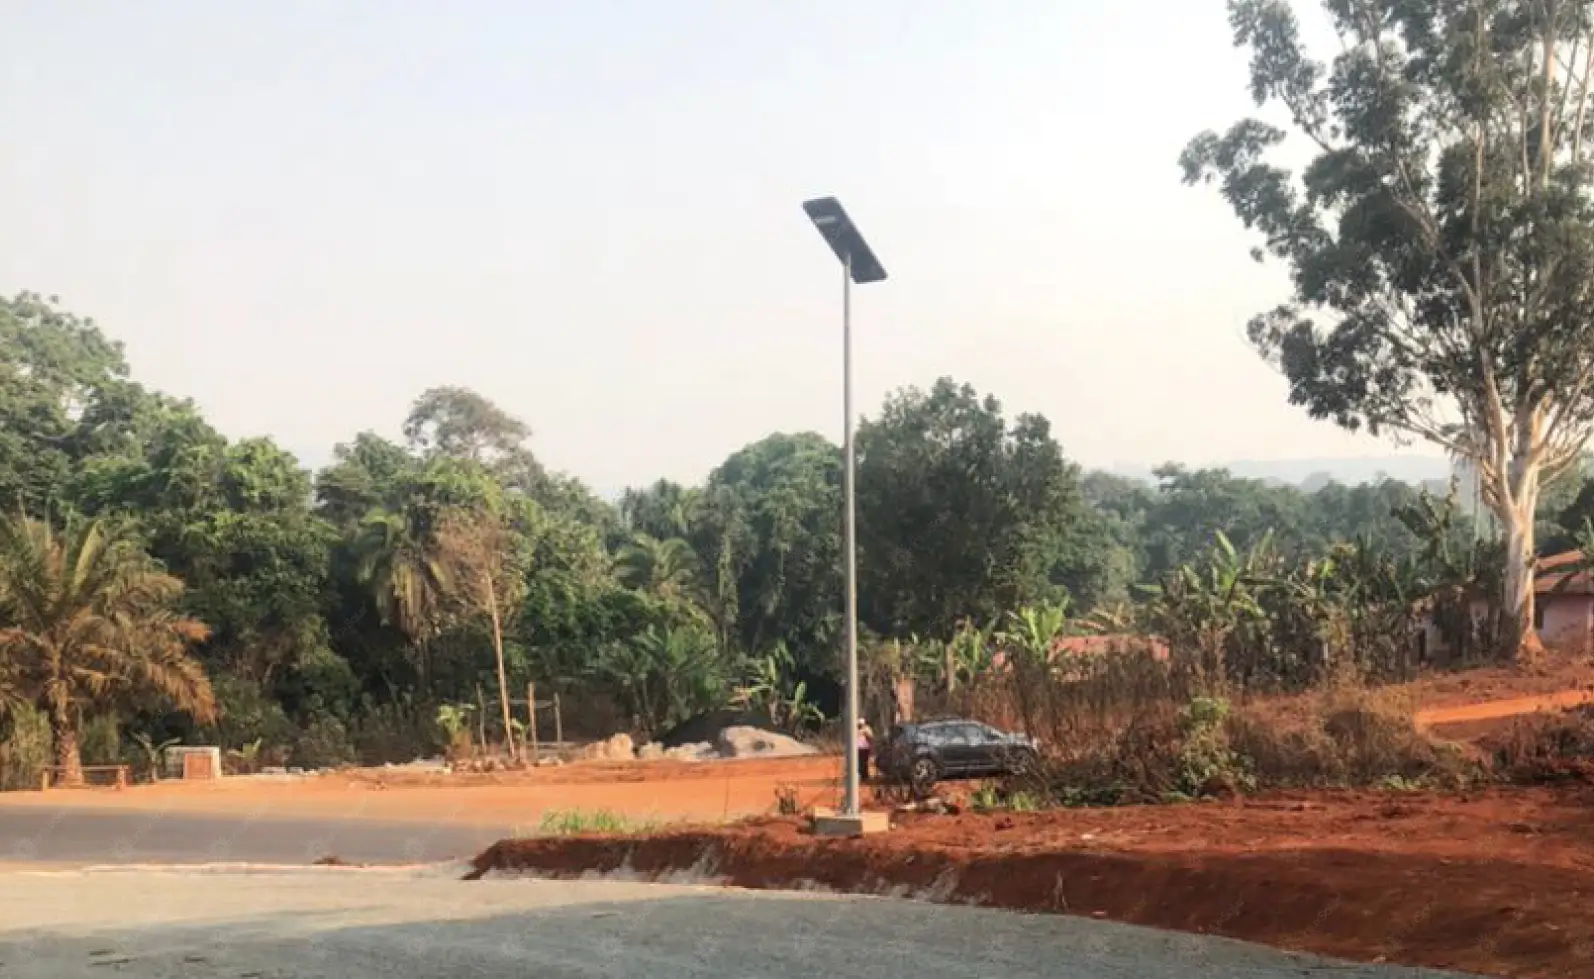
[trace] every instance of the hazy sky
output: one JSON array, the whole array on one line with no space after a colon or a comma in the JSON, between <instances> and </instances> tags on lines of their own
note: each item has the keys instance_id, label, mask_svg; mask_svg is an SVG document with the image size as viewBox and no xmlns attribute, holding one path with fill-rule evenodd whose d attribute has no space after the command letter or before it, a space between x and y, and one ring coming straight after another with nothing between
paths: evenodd
<instances>
[{"instance_id":1,"label":"hazy sky","mask_svg":"<svg viewBox=\"0 0 1594 979\"><path fill-rule=\"evenodd\" d=\"M1045 412L1069 455L1089 464L1379 454L1387 447L1308 420L1243 340L1245 318L1284 297L1281 273L1247 259L1249 240L1214 192L1182 187L1175 159L1190 135L1248 112L1243 55L1232 50L1221 0L518 0L273 0L265 2L11 0L0 13L0 103L8 132L0 159L0 290L53 293L124 341L139 380L194 399L228 435L269 434L313 462L365 427L395 436L409 400L431 384L466 384L528 420L543 459L607 489L658 477L696 480L730 451L775 429L840 433L839 269L799 209L806 197L838 194L879 252L892 278L855 292L858 405L870 413L889 390L951 374L1019 409Z\"/></svg>"}]
</instances>

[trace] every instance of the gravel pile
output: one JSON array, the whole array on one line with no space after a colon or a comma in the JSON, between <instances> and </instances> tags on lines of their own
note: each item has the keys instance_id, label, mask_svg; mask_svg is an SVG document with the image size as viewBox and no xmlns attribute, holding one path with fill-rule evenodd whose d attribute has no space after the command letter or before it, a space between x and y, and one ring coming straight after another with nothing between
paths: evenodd
<instances>
[{"instance_id":1,"label":"gravel pile","mask_svg":"<svg viewBox=\"0 0 1594 979\"><path fill-rule=\"evenodd\" d=\"M817 749L788 736L750 726L733 726L720 730L712 743L706 741L667 747L663 742L651 742L636 749L635 758L644 761L673 760L697 762L758 757L771 758L804 756L818 754Z\"/></svg>"}]
</instances>

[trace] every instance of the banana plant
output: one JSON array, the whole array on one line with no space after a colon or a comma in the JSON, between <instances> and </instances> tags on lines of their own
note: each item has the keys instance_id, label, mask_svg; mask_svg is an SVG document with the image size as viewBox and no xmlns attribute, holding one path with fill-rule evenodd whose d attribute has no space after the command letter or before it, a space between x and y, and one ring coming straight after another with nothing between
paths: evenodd
<instances>
[{"instance_id":1,"label":"banana plant","mask_svg":"<svg viewBox=\"0 0 1594 979\"><path fill-rule=\"evenodd\" d=\"M970 619L963 619L951 640L931 653L937 657L932 672L940 677L950 693L958 684L971 684L980 676L989 672L994 662L995 652L994 640L998 631L995 624L982 627Z\"/></svg>"},{"instance_id":2,"label":"banana plant","mask_svg":"<svg viewBox=\"0 0 1594 979\"><path fill-rule=\"evenodd\" d=\"M1169 572L1160 584L1149 587L1148 616L1154 629L1177 648L1193 648L1199 656L1194 665L1197 683L1210 687L1220 687L1228 681L1230 645L1238 638L1254 638L1269 618L1260 600L1260 593L1275 580L1270 570L1275 559L1269 535L1242 555L1225 534L1218 533L1215 544L1201 564L1185 563Z\"/></svg>"},{"instance_id":3,"label":"banana plant","mask_svg":"<svg viewBox=\"0 0 1594 979\"><path fill-rule=\"evenodd\" d=\"M806 682L795 680L792 674L795 662L783 643L778 643L768 654L751 659L746 680L737 688L733 702L744 709L757 711L767 716L774 725L782 729L795 732L823 721L823 712L807 699Z\"/></svg>"},{"instance_id":4,"label":"banana plant","mask_svg":"<svg viewBox=\"0 0 1594 979\"><path fill-rule=\"evenodd\" d=\"M1006 628L998 633L998 639L1008 652L1019 657L1021 661L1033 666L1048 667L1057 640L1066 634L1069 625L1068 604L1065 600L1025 607L1006 613Z\"/></svg>"},{"instance_id":5,"label":"banana plant","mask_svg":"<svg viewBox=\"0 0 1594 979\"><path fill-rule=\"evenodd\" d=\"M171 738L156 744L148 735L141 733L133 733L130 738L138 745L145 757L148 776L151 782L158 782L161 778L161 766L165 753L168 749L181 743L181 738Z\"/></svg>"},{"instance_id":6,"label":"banana plant","mask_svg":"<svg viewBox=\"0 0 1594 979\"><path fill-rule=\"evenodd\" d=\"M447 745L451 752L462 740L466 743L469 750L474 753L474 740L471 734L470 720L476 709L474 704L445 704L438 706L434 721L443 734Z\"/></svg>"},{"instance_id":7,"label":"banana plant","mask_svg":"<svg viewBox=\"0 0 1594 979\"><path fill-rule=\"evenodd\" d=\"M623 707L630 711L637 728L645 734L689 718L698 712L718 708L732 702L736 694L735 679L743 664L722 654L712 634L700 627L654 626L628 640L608 645L601 650L590 671L596 678L608 685Z\"/></svg>"}]
</instances>

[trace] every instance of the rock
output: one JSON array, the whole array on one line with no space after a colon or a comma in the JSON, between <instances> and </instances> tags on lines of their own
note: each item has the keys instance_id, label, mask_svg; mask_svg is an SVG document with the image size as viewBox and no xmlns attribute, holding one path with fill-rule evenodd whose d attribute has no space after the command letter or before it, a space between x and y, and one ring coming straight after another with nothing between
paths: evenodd
<instances>
[{"instance_id":1,"label":"rock","mask_svg":"<svg viewBox=\"0 0 1594 979\"><path fill-rule=\"evenodd\" d=\"M723 729L717 738L716 747L721 755L728 758L767 757L788 757L818 754L817 749L788 736L752 727L738 726Z\"/></svg>"},{"instance_id":2,"label":"rock","mask_svg":"<svg viewBox=\"0 0 1594 979\"><path fill-rule=\"evenodd\" d=\"M962 811L961 807L938 796L932 796L926 799L907 802L895 808L897 812L905 813L914 812L932 815L958 815Z\"/></svg>"},{"instance_id":3,"label":"rock","mask_svg":"<svg viewBox=\"0 0 1594 979\"><path fill-rule=\"evenodd\" d=\"M704 742L667 747L662 742L649 742L636 750L636 759L646 761L667 760L697 762L717 759L721 756L712 744Z\"/></svg>"},{"instance_id":4,"label":"rock","mask_svg":"<svg viewBox=\"0 0 1594 979\"><path fill-rule=\"evenodd\" d=\"M536 767L558 767L565 764L563 759L556 757L545 757L537 760Z\"/></svg>"},{"instance_id":5,"label":"rock","mask_svg":"<svg viewBox=\"0 0 1594 979\"><path fill-rule=\"evenodd\" d=\"M618 733L605 740L592 743L581 749L578 757L584 760L597 761L609 761L632 760L635 756L633 741L628 734Z\"/></svg>"},{"instance_id":6,"label":"rock","mask_svg":"<svg viewBox=\"0 0 1594 979\"><path fill-rule=\"evenodd\" d=\"M698 742L665 749L663 753L664 757L673 760L696 762L708 761L718 759L720 755L713 745L707 742Z\"/></svg>"}]
</instances>

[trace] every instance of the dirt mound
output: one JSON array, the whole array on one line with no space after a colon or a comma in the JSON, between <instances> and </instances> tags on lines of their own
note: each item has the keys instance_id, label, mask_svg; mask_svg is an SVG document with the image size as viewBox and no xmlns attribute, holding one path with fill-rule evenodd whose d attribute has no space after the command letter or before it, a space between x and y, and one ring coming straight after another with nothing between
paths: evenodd
<instances>
[{"instance_id":1,"label":"dirt mound","mask_svg":"<svg viewBox=\"0 0 1594 979\"><path fill-rule=\"evenodd\" d=\"M1286 797L1232 804L944 817L903 816L892 833L860 840L817 840L796 820L772 820L715 830L685 830L646 837L515 840L498 843L475 860L472 878L503 870L563 877L622 870L652 879L688 873L738 886L761 888L823 887L842 892L884 894L1029 911L1087 915L1164 928L1215 934L1363 961L1382 960L1512 977L1594 977L1594 951L1587 943L1586 895L1594 884L1587 848L1594 839L1594 792L1533 789L1488 793L1464 801L1436 796L1359 794Z\"/></svg>"},{"instance_id":2,"label":"dirt mound","mask_svg":"<svg viewBox=\"0 0 1594 979\"><path fill-rule=\"evenodd\" d=\"M607 739L590 744L580 749L577 755L578 760L593 761L629 761L635 757L634 745L630 735L620 732Z\"/></svg>"},{"instance_id":3,"label":"dirt mound","mask_svg":"<svg viewBox=\"0 0 1594 979\"><path fill-rule=\"evenodd\" d=\"M671 747L666 747L658 742L649 742L636 750L636 759L642 761L653 761L670 760L692 762L699 762L715 760L721 757L713 745L706 743L694 743Z\"/></svg>"},{"instance_id":4,"label":"dirt mound","mask_svg":"<svg viewBox=\"0 0 1594 979\"><path fill-rule=\"evenodd\" d=\"M788 736L750 726L736 726L721 730L714 747L722 757L735 759L767 757L772 758L794 757L818 754L818 749Z\"/></svg>"},{"instance_id":5,"label":"dirt mound","mask_svg":"<svg viewBox=\"0 0 1594 979\"><path fill-rule=\"evenodd\" d=\"M717 743L722 731L731 727L747 726L765 728L773 726L769 718L756 712L731 709L722 709L701 714L689 719L660 735L656 740L665 750L701 743Z\"/></svg>"}]
</instances>

